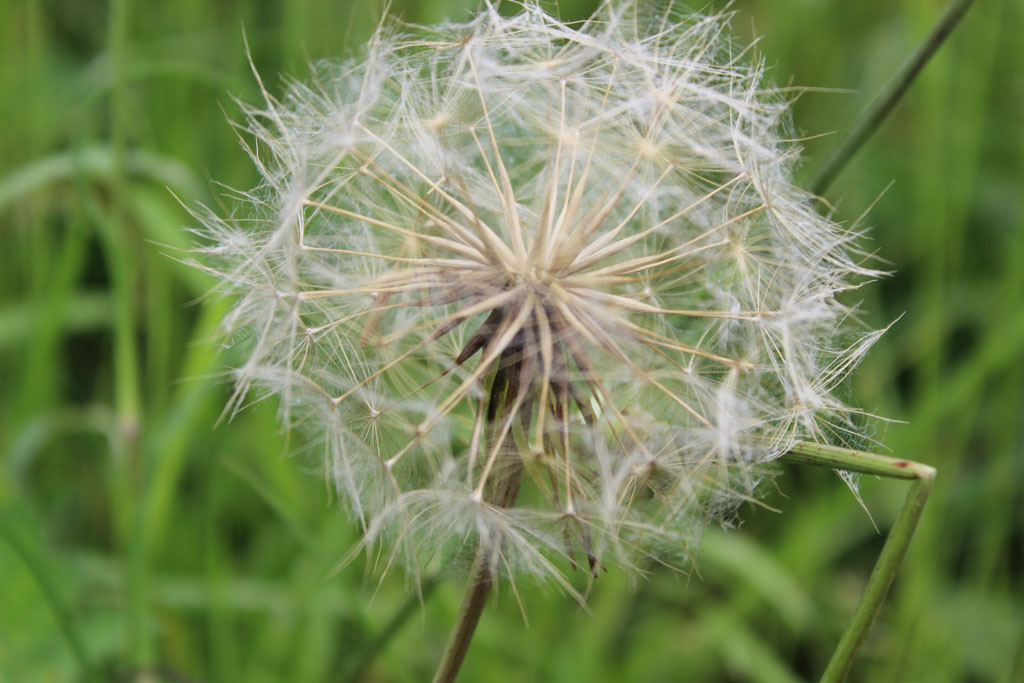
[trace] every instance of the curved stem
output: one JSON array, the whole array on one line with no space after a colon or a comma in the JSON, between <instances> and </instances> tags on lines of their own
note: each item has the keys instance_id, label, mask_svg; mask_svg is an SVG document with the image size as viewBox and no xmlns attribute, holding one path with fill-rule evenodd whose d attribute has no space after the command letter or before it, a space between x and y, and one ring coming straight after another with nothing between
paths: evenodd
<instances>
[{"instance_id":1,"label":"curved stem","mask_svg":"<svg viewBox=\"0 0 1024 683\"><path fill-rule=\"evenodd\" d=\"M853 616L821 678L821 683L840 683L844 681L894 579L898 567L908 547L932 487L937 472L934 468L917 462L857 451L801 442L797 444L783 457L791 462L914 481L892 527Z\"/></svg>"}]
</instances>

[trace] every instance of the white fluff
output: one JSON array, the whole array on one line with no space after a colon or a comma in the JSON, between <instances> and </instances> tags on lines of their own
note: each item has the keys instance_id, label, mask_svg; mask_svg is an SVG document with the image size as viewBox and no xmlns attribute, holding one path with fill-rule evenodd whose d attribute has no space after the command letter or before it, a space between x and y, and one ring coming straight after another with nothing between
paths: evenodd
<instances>
[{"instance_id":1,"label":"white fluff","mask_svg":"<svg viewBox=\"0 0 1024 683\"><path fill-rule=\"evenodd\" d=\"M763 70L726 38L726 16L645 15L635 2L608 2L584 25L563 24L530 0L511 18L487 7L469 24L378 30L361 60L319 66L310 85L294 84L284 99L250 111L246 126L264 183L244 196L237 219L203 218L212 245L197 259L238 299L224 324L250 354L238 371L235 407L251 387L281 396L282 411L322 433L328 471L389 565L398 560L415 569L481 542L491 549L496 570L556 578L572 563L641 567L646 556L674 562L687 557L703 526L750 497L765 464L800 438L822 439L851 430L846 409L831 393L878 335L851 336L837 292L875 274L854 262L854 235L817 213L793 182L794 146L785 142L788 104L762 82ZM494 490L515 477L524 478L514 507L496 505ZM481 329L485 344L461 364L454 361ZM501 380L509 386L488 420L487 404ZM503 368L515 367L516 377L497 380Z\"/></svg>"}]
</instances>

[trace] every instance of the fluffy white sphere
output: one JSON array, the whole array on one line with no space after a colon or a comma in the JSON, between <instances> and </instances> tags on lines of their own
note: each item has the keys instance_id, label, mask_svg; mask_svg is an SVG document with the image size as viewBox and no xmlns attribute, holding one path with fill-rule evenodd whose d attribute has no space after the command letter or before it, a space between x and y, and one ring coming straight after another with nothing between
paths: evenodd
<instances>
[{"instance_id":1,"label":"fluffy white sphere","mask_svg":"<svg viewBox=\"0 0 1024 683\"><path fill-rule=\"evenodd\" d=\"M251 152L265 180L240 206L241 219L203 218L212 243L201 260L238 299L225 325L245 339L248 361L237 370L240 398L253 386L281 395L282 409L322 434L328 471L363 524L368 541L415 568L482 542L495 570L556 576L577 561L594 569L609 558L632 568L645 555L685 557L705 525L754 493L760 465L783 453L796 438L827 439L850 428L846 410L831 392L877 336L849 334L836 293L873 274L851 258L853 235L819 214L792 181L795 147L786 140L787 101L762 83L762 69L725 37L725 17L643 13L636 2L608 2L584 25L563 24L530 0L511 18L489 7L470 23L379 30L359 60L319 66L309 85L293 84L285 98L250 112Z\"/></svg>"}]
</instances>

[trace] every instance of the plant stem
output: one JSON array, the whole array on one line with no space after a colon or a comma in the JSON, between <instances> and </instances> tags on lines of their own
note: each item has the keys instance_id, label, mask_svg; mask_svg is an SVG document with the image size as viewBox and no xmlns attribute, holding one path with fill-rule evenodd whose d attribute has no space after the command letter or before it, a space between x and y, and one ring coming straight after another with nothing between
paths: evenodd
<instances>
[{"instance_id":1,"label":"plant stem","mask_svg":"<svg viewBox=\"0 0 1024 683\"><path fill-rule=\"evenodd\" d=\"M432 683L451 683L455 680L467 652L480 618L493 582L493 574L485 547L481 545L474 564L471 582L465 596L440 664Z\"/></svg>"},{"instance_id":2,"label":"plant stem","mask_svg":"<svg viewBox=\"0 0 1024 683\"><path fill-rule=\"evenodd\" d=\"M496 553L500 552L501 538L487 540L481 536L471 574L471 580L441 661L434 678L434 683L450 683L455 680L467 652L493 584ZM490 395L486 409L488 429L493 439L496 427L504 421L513 419L517 407L527 415L531 413L532 398L521 404L518 399L529 394L532 377L531 369L522 359L523 340L520 333L501 355L490 382ZM503 474L489 480L483 498L487 504L510 509L515 503L523 477L524 471L513 433L509 431L502 436L498 452L503 463L495 469Z\"/></svg>"},{"instance_id":3,"label":"plant stem","mask_svg":"<svg viewBox=\"0 0 1024 683\"><path fill-rule=\"evenodd\" d=\"M851 472L871 474L888 478L914 480L935 479L935 468L917 462L860 451L807 442L798 442L784 457L787 462L798 464L804 464Z\"/></svg>"},{"instance_id":4,"label":"plant stem","mask_svg":"<svg viewBox=\"0 0 1024 683\"><path fill-rule=\"evenodd\" d=\"M880 455L802 442L797 444L783 457L792 462L913 481L909 492L888 536L851 621L843 635L821 679L821 683L840 683L846 679L854 660L893 581L898 567L908 547L932 487L936 473L935 468L919 463Z\"/></svg>"},{"instance_id":5,"label":"plant stem","mask_svg":"<svg viewBox=\"0 0 1024 683\"><path fill-rule=\"evenodd\" d=\"M974 0L953 0L925 40L897 72L872 103L861 115L845 139L818 170L809 184L810 191L817 196L823 194L865 141L877 130L892 111L926 64L950 34Z\"/></svg>"}]
</instances>

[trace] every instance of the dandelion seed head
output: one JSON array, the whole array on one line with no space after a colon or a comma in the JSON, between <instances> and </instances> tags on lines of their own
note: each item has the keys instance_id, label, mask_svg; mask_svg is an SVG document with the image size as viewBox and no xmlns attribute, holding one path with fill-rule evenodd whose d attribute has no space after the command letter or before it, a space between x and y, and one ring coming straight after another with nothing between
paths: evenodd
<instances>
[{"instance_id":1,"label":"dandelion seed head","mask_svg":"<svg viewBox=\"0 0 1024 683\"><path fill-rule=\"evenodd\" d=\"M269 96L240 126L263 178L261 186L240 196L238 218L203 217L209 245L197 259L237 299L224 326L249 355L238 370L233 411L249 390L278 395L286 423L300 422L323 438L326 469L362 525L368 545L380 545L382 570L399 563L418 570L480 543L490 550L495 571L537 574L569 589L566 566L643 568L648 561L688 557L706 524L722 519L755 494L763 466L801 438L834 440L854 431L847 408L832 393L878 335L852 336L849 313L835 295L874 272L860 264L856 235L820 215L792 179L798 150L787 141L788 104L765 82L762 64L728 40L726 15L647 14L634 1L607 2L585 23L568 25L527 0L517 15L504 18L489 4L473 21L430 28L384 27L373 37L361 59L318 66L314 85L294 83L281 101Z\"/></svg>"}]
</instances>

